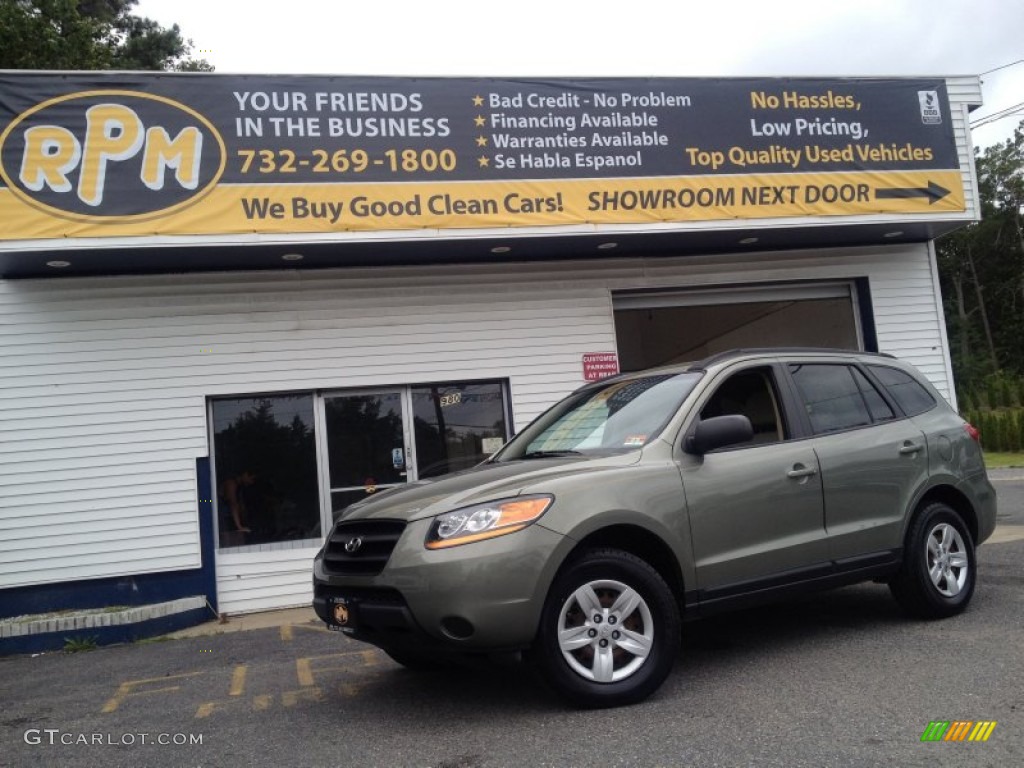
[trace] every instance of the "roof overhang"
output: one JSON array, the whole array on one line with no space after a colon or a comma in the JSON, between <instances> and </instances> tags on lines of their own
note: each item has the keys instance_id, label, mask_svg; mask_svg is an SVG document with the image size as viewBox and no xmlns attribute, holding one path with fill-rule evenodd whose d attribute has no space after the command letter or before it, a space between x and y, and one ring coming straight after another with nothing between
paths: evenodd
<instances>
[{"instance_id":1,"label":"roof overhang","mask_svg":"<svg viewBox=\"0 0 1024 768\"><path fill-rule=\"evenodd\" d=\"M17 250L0 250L0 277L9 279L96 275L129 275L243 270L306 269L324 268L585 259L604 256L669 256L730 254L785 250L896 245L933 240L968 223L963 221L925 220L734 229L673 230L652 228L594 232L578 231L487 232L462 235L449 231L413 236L399 233L371 238L323 239L265 239L246 242L184 239L138 239L135 243L83 240L81 246L69 249L66 242L39 241L21 245Z\"/></svg>"}]
</instances>

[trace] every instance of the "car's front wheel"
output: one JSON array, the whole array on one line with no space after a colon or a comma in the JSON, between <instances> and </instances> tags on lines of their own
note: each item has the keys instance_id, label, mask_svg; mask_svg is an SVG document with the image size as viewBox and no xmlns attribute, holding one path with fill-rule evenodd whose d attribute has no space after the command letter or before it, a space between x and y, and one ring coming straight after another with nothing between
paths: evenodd
<instances>
[{"instance_id":1,"label":"car's front wheel","mask_svg":"<svg viewBox=\"0 0 1024 768\"><path fill-rule=\"evenodd\" d=\"M973 594L976 578L975 548L970 532L960 516L948 505L936 502L928 505L916 516L907 535L903 564L900 570L890 583L891 592L906 611L921 618L943 618L957 614L966 608Z\"/></svg>"},{"instance_id":2,"label":"car's front wheel","mask_svg":"<svg viewBox=\"0 0 1024 768\"><path fill-rule=\"evenodd\" d=\"M583 553L563 569L550 590L543 610L536 648L536 655L548 681L556 691L577 705L588 707L604 707L624 705L641 701L655 691L669 674L680 646L680 624L679 609L672 591L657 571L644 561L630 553L613 549L595 549Z\"/></svg>"}]
</instances>

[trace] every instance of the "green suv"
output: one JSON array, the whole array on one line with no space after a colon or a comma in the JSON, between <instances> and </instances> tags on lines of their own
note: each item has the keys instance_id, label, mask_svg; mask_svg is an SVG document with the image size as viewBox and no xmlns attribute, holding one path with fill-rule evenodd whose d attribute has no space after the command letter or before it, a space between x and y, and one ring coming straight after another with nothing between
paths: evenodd
<instances>
[{"instance_id":1,"label":"green suv","mask_svg":"<svg viewBox=\"0 0 1024 768\"><path fill-rule=\"evenodd\" d=\"M553 688L580 706L613 706L638 702L656 690L668 675L679 650L681 621L797 593L870 580L885 580L902 607L915 616L941 619L966 609L976 585L975 546L992 535L997 501L986 474L976 430L957 415L917 370L889 356L846 351L767 349L731 351L694 363L623 375L586 385L536 419L490 459L473 469L388 491L346 508L314 561L314 609L330 628L375 645L406 666L428 666L453 655L529 650Z\"/></svg>"}]
</instances>

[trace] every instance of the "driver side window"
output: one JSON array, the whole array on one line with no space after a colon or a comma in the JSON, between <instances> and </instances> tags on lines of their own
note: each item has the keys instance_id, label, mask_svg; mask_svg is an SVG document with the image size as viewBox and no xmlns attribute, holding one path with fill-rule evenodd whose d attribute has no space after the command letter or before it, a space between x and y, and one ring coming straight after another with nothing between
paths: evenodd
<instances>
[{"instance_id":1,"label":"driver side window","mask_svg":"<svg viewBox=\"0 0 1024 768\"><path fill-rule=\"evenodd\" d=\"M788 437L781 411L771 370L767 368L746 369L731 376L717 388L700 412L700 419L737 414L746 416L750 421L754 432L752 440L745 445L767 444L782 441Z\"/></svg>"}]
</instances>

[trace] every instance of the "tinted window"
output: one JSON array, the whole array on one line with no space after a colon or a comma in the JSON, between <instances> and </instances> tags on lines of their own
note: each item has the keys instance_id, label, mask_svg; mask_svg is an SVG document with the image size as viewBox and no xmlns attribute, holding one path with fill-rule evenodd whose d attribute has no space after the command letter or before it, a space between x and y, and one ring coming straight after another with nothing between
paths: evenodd
<instances>
[{"instance_id":1,"label":"tinted window","mask_svg":"<svg viewBox=\"0 0 1024 768\"><path fill-rule=\"evenodd\" d=\"M886 366L871 365L870 369L907 415L912 416L922 413L932 408L936 404L934 399L925 387L904 371Z\"/></svg>"},{"instance_id":2,"label":"tinted window","mask_svg":"<svg viewBox=\"0 0 1024 768\"><path fill-rule=\"evenodd\" d=\"M504 444L507 435L503 389L500 382L452 383L412 388L418 475L421 479L437 476L471 467L486 459Z\"/></svg>"},{"instance_id":3,"label":"tinted window","mask_svg":"<svg viewBox=\"0 0 1024 768\"><path fill-rule=\"evenodd\" d=\"M817 434L837 431L870 424L872 420L865 401L849 367L844 365L793 365L790 369L805 405L813 431Z\"/></svg>"},{"instance_id":4,"label":"tinted window","mask_svg":"<svg viewBox=\"0 0 1024 768\"><path fill-rule=\"evenodd\" d=\"M278 548L286 542L320 538L320 511L314 431L313 398L309 393L214 400L212 404L219 539L220 547L241 547Z\"/></svg>"},{"instance_id":5,"label":"tinted window","mask_svg":"<svg viewBox=\"0 0 1024 768\"><path fill-rule=\"evenodd\" d=\"M895 418L895 413L875 387L858 369L854 368L852 370L855 379L861 390L874 421L883 421L890 420Z\"/></svg>"}]
</instances>

